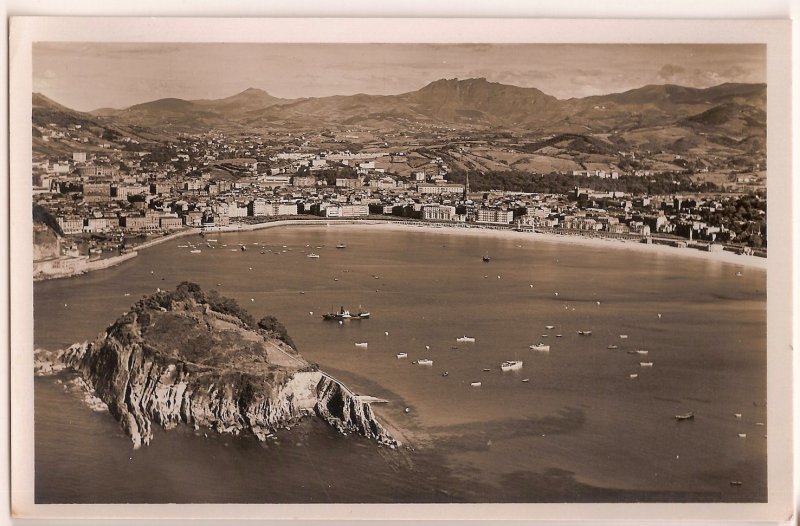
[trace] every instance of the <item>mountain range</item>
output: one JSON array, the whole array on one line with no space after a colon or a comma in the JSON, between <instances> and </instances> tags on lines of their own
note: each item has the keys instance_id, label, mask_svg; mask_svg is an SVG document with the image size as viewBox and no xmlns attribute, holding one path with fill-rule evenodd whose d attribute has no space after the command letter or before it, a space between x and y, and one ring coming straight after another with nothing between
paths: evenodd
<instances>
[{"instance_id":1,"label":"mountain range","mask_svg":"<svg viewBox=\"0 0 800 526\"><path fill-rule=\"evenodd\" d=\"M674 85L650 85L620 93L580 98L558 99L535 88L525 88L478 79L444 79L435 81L416 91L395 95L357 95L290 99L277 98L260 89L251 88L227 98L212 100L159 99L122 109L103 108L87 113L100 121L109 120L121 124L161 129L195 130L199 128L242 127L257 128L261 127L302 129L328 127L400 128L417 123L446 126L493 128L558 132L598 132L675 124L719 126L731 120L754 126L766 126L766 85L728 83L708 88L693 88Z\"/></svg>"},{"instance_id":2,"label":"mountain range","mask_svg":"<svg viewBox=\"0 0 800 526\"><path fill-rule=\"evenodd\" d=\"M110 140L128 136L142 144L170 141L180 132L221 131L238 132L364 129L401 132L429 131L437 135L489 130L513 133L526 144L523 150L533 155L549 155L562 164L564 155L570 158L603 153L613 159L617 151L662 152L683 156L751 159L756 162L766 156L766 84L723 84L705 89L670 85L650 85L620 93L560 100L539 90L489 82L484 79L442 79L415 91L396 95L356 95L313 98L281 99L255 88L222 99L208 100L159 99L122 109L104 108L89 112L76 112L35 92L33 96L34 151L46 156L69 154L69 143L46 143L36 137L51 124L66 126L80 124L85 129Z\"/></svg>"}]
</instances>

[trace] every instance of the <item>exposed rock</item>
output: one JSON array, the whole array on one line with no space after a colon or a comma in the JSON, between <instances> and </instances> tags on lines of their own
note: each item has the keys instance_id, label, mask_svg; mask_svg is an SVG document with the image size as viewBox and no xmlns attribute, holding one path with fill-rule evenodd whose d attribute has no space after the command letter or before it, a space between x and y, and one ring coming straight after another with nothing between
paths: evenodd
<instances>
[{"instance_id":1,"label":"exposed rock","mask_svg":"<svg viewBox=\"0 0 800 526\"><path fill-rule=\"evenodd\" d=\"M95 396L102 400L130 437L135 448L149 444L153 437L153 423L170 430L181 423L236 435L249 431L262 441L277 428L286 427L308 415L316 414L343 433L354 432L387 445L399 445L377 421L369 404L338 381L307 362L289 345L277 339L267 331L256 328L251 318L232 300L203 294L196 285L183 283L174 293L161 292L140 301L94 341L75 344L64 351L36 351L35 374L53 374L67 367L79 373Z\"/></svg>"}]
</instances>

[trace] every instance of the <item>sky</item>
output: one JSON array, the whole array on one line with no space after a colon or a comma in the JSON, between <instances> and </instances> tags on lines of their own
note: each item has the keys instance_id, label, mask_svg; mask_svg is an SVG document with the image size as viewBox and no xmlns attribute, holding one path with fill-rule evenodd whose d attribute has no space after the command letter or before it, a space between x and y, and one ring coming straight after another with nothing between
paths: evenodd
<instances>
[{"instance_id":1,"label":"sky","mask_svg":"<svg viewBox=\"0 0 800 526\"><path fill-rule=\"evenodd\" d=\"M33 90L71 108L85 112L104 107L121 108L170 96L189 100L225 98L249 88L260 88L275 96L285 98L314 97L362 93L384 95L414 91L439 78L477 78L524 87L535 87L560 99L619 92L651 84L676 84L693 87L707 87L727 82L766 82L766 49L764 45L734 44L693 45L585 44L305 44L181 43L39 43L33 47Z\"/></svg>"}]
</instances>

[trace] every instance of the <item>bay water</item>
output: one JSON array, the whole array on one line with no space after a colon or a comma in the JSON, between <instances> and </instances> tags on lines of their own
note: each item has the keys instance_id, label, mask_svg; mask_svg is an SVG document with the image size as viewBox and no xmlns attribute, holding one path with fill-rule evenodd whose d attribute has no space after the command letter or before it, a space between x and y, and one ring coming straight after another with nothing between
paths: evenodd
<instances>
[{"instance_id":1,"label":"bay water","mask_svg":"<svg viewBox=\"0 0 800 526\"><path fill-rule=\"evenodd\" d=\"M285 227L175 239L147 250L121 266L77 277L34 284L34 346L51 350L93 338L142 296L189 280L234 298L256 317L273 314L284 323L303 356L357 391L389 400L373 407L410 447L392 451L355 436L342 436L315 418L277 435L279 440L260 443L250 436L234 437L183 428L157 432L151 445L135 451L110 414L92 412L68 386L69 375L35 379L35 490L37 502L303 502L483 502L764 501L766 497L766 271L732 264L629 250L541 241L535 235L458 235L451 231L390 231L345 225ZM341 323L322 321L321 314L341 308L370 310L371 319ZM502 373L500 362L522 359L522 370ZM550 345L550 353L528 349L538 342ZM696 418L678 422L674 416L691 411ZM424 357L434 361L431 367L412 363ZM456 342L464 335L476 338L474 343ZM190 242L203 252L190 253Z\"/></svg>"}]
</instances>

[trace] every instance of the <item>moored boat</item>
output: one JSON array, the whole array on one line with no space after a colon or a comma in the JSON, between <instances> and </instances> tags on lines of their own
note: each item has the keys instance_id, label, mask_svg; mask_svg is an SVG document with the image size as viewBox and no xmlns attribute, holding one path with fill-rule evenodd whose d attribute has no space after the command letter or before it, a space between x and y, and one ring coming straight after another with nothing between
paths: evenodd
<instances>
[{"instance_id":1,"label":"moored boat","mask_svg":"<svg viewBox=\"0 0 800 526\"><path fill-rule=\"evenodd\" d=\"M675 415L675 420L680 421L694 419L694 414L692 411L688 411L687 413Z\"/></svg>"},{"instance_id":2,"label":"moored boat","mask_svg":"<svg viewBox=\"0 0 800 526\"><path fill-rule=\"evenodd\" d=\"M317 259L321 257L318 254L314 253L309 253L306 257L314 259Z\"/></svg>"},{"instance_id":3,"label":"moored boat","mask_svg":"<svg viewBox=\"0 0 800 526\"><path fill-rule=\"evenodd\" d=\"M507 371L518 370L522 368L523 364L522 360L511 360L509 361L504 361L500 366L502 371Z\"/></svg>"},{"instance_id":4,"label":"moored boat","mask_svg":"<svg viewBox=\"0 0 800 526\"><path fill-rule=\"evenodd\" d=\"M199 249L193 249L195 250L190 250L190 253L194 254L201 253L201 250Z\"/></svg>"},{"instance_id":5,"label":"moored boat","mask_svg":"<svg viewBox=\"0 0 800 526\"><path fill-rule=\"evenodd\" d=\"M366 342L361 342L359 343L355 343L355 346L361 348L368 348L368 343Z\"/></svg>"},{"instance_id":6,"label":"moored boat","mask_svg":"<svg viewBox=\"0 0 800 526\"><path fill-rule=\"evenodd\" d=\"M651 367L653 366L653 362L640 362L640 366L643 367Z\"/></svg>"},{"instance_id":7,"label":"moored boat","mask_svg":"<svg viewBox=\"0 0 800 526\"><path fill-rule=\"evenodd\" d=\"M588 336L592 334L592 331L590 330L579 330L578 329L577 334L585 336Z\"/></svg>"},{"instance_id":8,"label":"moored boat","mask_svg":"<svg viewBox=\"0 0 800 526\"><path fill-rule=\"evenodd\" d=\"M612 345L608 345L607 348L612 350L617 349L618 349L618 346L616 345L610 344Z\"/></svg>"},{"instance_id":9,"label":"moored boat","mask_svg":"<svg viewBox=\"0 0 800 526\"><path fill-rule=\"evenodd\" d=\"M472 387L481 387L482 383L478 381L474 382L471 382L470 385Z\"/></svg>"},{"instance_id":10,"label":"moored boat","mask_svg":"<svg viewBox=\"0 0 800 526\"><path fill-rule=\"evenodd\" d=\"M323 319L327 321L333 321L354 320L367 319L371 316L369 312L360 311L356 313L352 313L346 309L342 306L338 312L331 312L323 314Z\"/></svg>"},{"instance_id":11,"label":"moored boat","mask_svg":"<svg viewBox=\"0 0 800 526\"><path fill-rule=\"evenodd\" d=\"M433 360L425 358L426 359L421 359L417 361L417 364L420 365L429 366L433 365Z\"/></svg>"},{"instance_id":12,"label":"moored boat","mask_svg":"<svg viewBox=\"0 0 800 526\"><path fill-rule=\"evenodd\" d=\"M399 359L402 359L407 358L408 354L405 352L400 352L402 353L397 353L396 357Z\"/></svg>"},{"instance_id":13,"label":"moored boat","mask_svg":"<svg viewBox=\"0 0 800 526\"><path fill-rule=\"evenodd\" d=\"M550 350L550 346L542 343L540 342L541 343L530 345L529 347L530 349L543 352L549 352Z\"/></svg>"},{"instance_id":14,"label":"moored boat","mask_svg":"<svg viewBox=\"0 0 800 526\"><path fill-rule=\"evenodd\" d=\"M337 249L343 249L347 247L347 245L343 243L338 243L336 246Z\"/></svg>"},{"instance_id":15,"label":"moored boat","mask_svg":"<svg viewBox=\"0 0 800 526\"><path fill-rule=\"evenodd\" d=\"M462 343L473 343L476 341L474 337L469 337L465 335L456 339L457 342Z\"/></svg>"}]
</instances>

